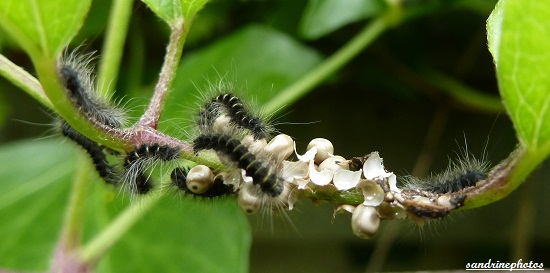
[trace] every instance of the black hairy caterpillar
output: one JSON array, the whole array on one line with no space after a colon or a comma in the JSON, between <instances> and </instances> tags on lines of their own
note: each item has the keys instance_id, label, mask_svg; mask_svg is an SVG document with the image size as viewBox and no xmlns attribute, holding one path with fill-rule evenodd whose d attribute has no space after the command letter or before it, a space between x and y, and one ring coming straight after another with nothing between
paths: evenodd
<instances>
[{"instance_id":1,"label":"black hairy caterpillar","mask_svg":"<svg viewBox=\"0 0 550 273\"><path fill-rule=\"evenodd\" d=\"M113 128L119 128L123 126L127 118L123 109L117 107L112 105L105 99L98 96L94 87L92 69L89 64L92 60L92 54L77 55L76 53L71 53L62 60L58 68L58 76L65 88L68 96L76 107L81 111L83 115L90 119Z\"/></svg>"},{"instance_id":2,"label":"black hairy caterpillar","mask_svg":"<svg viewBox=\"0 0 550 273\"><path fill-rule=\"evenodd\" d=\"M403 186L402 190L398 195L400 201L405 207L408 212L421 218L426 219L441 219L452 211L463 206L467 196L464 190L474 187L479 183L481 183L488 177L489 162L471 157L465 150L465 155L456 162L451 162L444 172L437 174L433 174L425 179L421 179L410 175L403 177Z\"/></svg>"},{"instance_id":3,"label":"black hairy caterpillar","mask_svg":"<svg viewBox=\"0 0 550 273\"><path fill-rule=\"evenodd\" d=\"M180 148L171 147L166 145L161 145L154 143L156 144L143 144L138 146L132 151L128 153L124 161L124 178L129 184L130 189L140 194L146 194L152 189L152 185L149 181L149 177L145 174L145 170L159 160L166 161L171 161L179 158Z\"/></svg>"},{"instance_id":4,"label":"black hairy caterpillar","mask_svg":"<svg viewBox=\"0 0 550 273\"><path fill-rule=\"evenodd\" d=\"M278 176L277 172L272 167L269 163L264 163L253 154L237 139L231 136L222 134L203 134L196 138L193 143L193 147L196 154L201 150L212 149L229 157L232 161L237 163L238 167L245 170L247 176L252 177L254 185L259 185L262 192L266 193L273 197L279 196L282 192L284 188L284 180Z\"/></svg>"},{"instance_id":5,"label":"black hairy caterpillar","mask_svg":"<svg viewBox=\"0 0 550 273\"><path fill-rule=\"evenodd\" d=\"M60 63L58 67L58 76L64 86L68 96L75 105L88 119L92 119L100 123L113 128L118 128L122 127L126 119L123 111L111 105L105 100L98 97L94 89L92 71L88 66L92 59L91 54L79 55L72 53L65 57ZM105 152L115 153L116 152L97 143L85 136L81 134L73 128L63 119L60 123L60 129L62 134L81 146L90 156L97 172L108 184L117 184L120 180L119 172L108 161Z\"/></svg>"},{"instance_id":6,"label":"black hairy caterpillar","mask_svg":"<svg viewBox=\"0 0 550 273\"><path fill-rule=\"evenodd\" d=\"M171 180L174 185L179 189L187 193L192 195L201 197L210 198L217 197L225 195L235 194L234 187L230 185L225 184L223 180L223 176L216 176L210 188L204 192L200 193L195 193L190 190L187 185L186 180L188 169L177 167L172 171L171 176Z\"/></svg>"},{"instance_id":7,"label":"black hairy caterpillar","mask_svg":"<svg viewBox=\"0 0 550 273\"><path fill-rule=\"evenodd\" d=\"M452 193L474 186L479 181L486 179L489 166L488 162L474 158L465 157L456 162L452 162L444 172L431 175L425 179L421 179L413 176L407 176L403 177L404 183L404 188L411 189L421 190L439 194Z\"/></svg>"},{"instance_id":8,"label":"black hairy caterpillar","mask_svg":"<svg viewBox=\"0 0 550 273\"><path fill-rule=\"evenodd\" d=\"M223 115L227 115L230 119L230 123L240 128L248 129L253 135L255 140L264 139L269 138L271 133L273 130L269 124L265 122L259 117L252 115L239 98L231 93L226 93L224 94L220 94L214 97L208 102L205 105L204 109L200 110L199 123L200 128L204 130L212 127L215 119Z\"/></svg>"},{"instance_id":9,"label":"black hairy caterpillar","mask_svg":"<svg viewBox=\"0 0 550 273\"><path fill-rule=\"evenodd\" d=\"M61 127L61 132L63 136L67 137L72 140L79 145L88 153L91 158L96 170L100 176L106 183L116 185L120 180L119 172L115 168L111 163L110 165L104 152L107 148L91 140L72 128L69 124L62 120Z\"/></svg>"}]
</instances>

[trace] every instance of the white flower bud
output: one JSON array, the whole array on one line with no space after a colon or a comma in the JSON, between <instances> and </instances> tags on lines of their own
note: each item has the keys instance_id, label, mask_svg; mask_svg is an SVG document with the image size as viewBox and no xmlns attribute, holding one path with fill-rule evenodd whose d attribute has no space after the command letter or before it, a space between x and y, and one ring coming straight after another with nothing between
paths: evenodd
<instances>
[{"instance_id":1,"label":"white flower bud","mask_svg":"<svg viewBox=\"0 0 550 273\"><path fill-rule=\"evenodd\" d=\"M314 160L316 164L319 164L329 157L333 155L334 151L334 147L332 143L328 140L323 138L316 138L312 140L311 140L307 147L307 150L314 148L318 149L317 150Z\"/></svg>"},{"instance_id":2,"label":"white flower bud","mask_svg":"<svg viewBox=\"0 0 550 273\"><path fill-rule=\"evenodd\" d=\"M380 219L375 208L367 206L361 204L355 208L352 215L352 229L354 234L362 238L369 238L373 237L376 233L379 227Z\"/></svg>"},{"instance_id":3,"label":"white flower bud","mask_svg":"<svg viewBox=\"0 0 550 273\"><path fill-rule=\"evenodd\" d=\"M197 165L190 169L187 175L186 182L188 189L194 193L202 193L209 189L212 185L214 180L214 175L211 169L204 165Z\"/></svg>"},{"instance_id":4,"label":"white flower bud","mask_svg":"<svg viewBox=\"0 0 550 273\"><path fill-rule=\"evenodd\" d=\"M274 156L278 159L281 160L287 159L294 151L294 142L291 137L285 134L279 134L272 139L265 147L264 150L265 152Z\"/></svg>"},{"instance_id":5,"label":"white flower bud","mask_svg":"<svg viewBox=\"0 0 550 273\"><path fill-rule=\"evenodd\" d=\"M247 213L250 214L256 213L261 207L261 200L254 192L254 185L250 183L246 183L240 190L238 196L238 203L242 210Z\"/></svg>"}]
</instances>

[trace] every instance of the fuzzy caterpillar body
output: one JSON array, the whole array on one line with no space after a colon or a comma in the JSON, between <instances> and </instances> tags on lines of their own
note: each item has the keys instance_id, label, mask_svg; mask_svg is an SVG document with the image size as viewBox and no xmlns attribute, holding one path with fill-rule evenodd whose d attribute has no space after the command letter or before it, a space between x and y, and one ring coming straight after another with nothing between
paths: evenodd
<instances>
[{"instance_id":1,"label":"fuzzy caterpillar body","mask_svg":"<svg viewBox=\"0 0 550 273\"><path fill-rule=\"evenodd\" d=\"M149 181L149 178L145 172L145 170L159 160L164 161L170 161L179 158L179 148L170 147L166 145L161 145L154 143L156 144L143 144L135 147L133 151L129 152L124 160L124 176L126 181L128 182L131 190L135 190L139 194L146 194L152 189L152 185Z\"/></svg>"},{"instance_id":2,"label":"fuzzy caterpillar body","mask_svg":"<svg viewBox=\"0 0 550 273\"><path fill-rule=\"evenodd\" d=\"M122 109L110 104L108 100L99 97L94 87L92 69L87 66L91 60L90 54L79 56L73 53L63 59L58 69L58 76L65 88L68 96L76 107L81 111L83 115L90 119L113 128L122 128L127 119L125 113Z\"/></svg>"},{"instance_id":3,"label":"fuzzy caterpillar body","mask_svg":"<svg viewBox=\"0 0 550 273\"><path fill-rule=\"evenodd\" d=\"M106 183L116 185L120 181L120 177L117 171L114 166L110 165L104 152L107 148L89 139L72 128L69 124L62 120L61 128L61 132L63 136L67 137L72 140L83 148L88 154L91 158L97 172L101 178L103 178Z\"/></svg>"},{"instance_id":4,"label":"fuzzy caterpillar body","mask_svg":"<svg viewBox=\"0 0 550 273\"><path fill-rule=\"evenodd\" d=\"M199 114L199 126L202 130L206 130L210 129L217 118L223 115L227 115L230 119L230 123L237 128L250 131L254 137L254 140L265 139L269 138L270 134L273 130L270 125L259 117L254 115L248 110L237 96L231 93L224 93L216 96L206 103L204 107Z\"/></svg>"},{"instance_id":5,"label":"fuzzy caterpillar body","mask_svg":"<svg viewBox=\"0 0 550 273\"><path fill-rule=\"evenodd\" d=\"M231 136L222 134L203 134L196 138L193 143L193 148L196 153L202 150L212 149L229 157L232 161L237 163L238 167L245 170L247 176L253 177L253 184L260 186L261 191L273 197L280 195L282 193L284 185L284 180L279 177L273 166L268 163L263 161L253 154L237 139Z\"/></svg>"},{"instance_id":6,"label":"fuzzy caterpillar body","mask_svg":"<svg viewBox=\"0 0 550 273\"><path fill-rule=\"evenodd\" d=\"M467 189L475 186L486 179L489 167L489 163L485 161L474 158L466 154L463 158L459 158L457 162L453 162L448 166L446 170L438 174L433 174L425 179L418 178L413 176L407 176L403 177L403 187L399 197L402 198L401 203L406 206L407 211L418 217L425 219L441 219L453 210L463 206L467 196L463 191Z\"/></svg>"},{"instance_id":7,"label":"fuzzy caterpillar body","mask_svg":"<svg viewBox=\"0 0 550 273\"><path fill-rule=\"evenodd\" d=\"M72 53L64 58L59 64L57 74L65 88L67 95L75 106L86 118L90 119L112 128L121 128L126 121L126 117L123 110L111 105L105 100L101 98L97 95L93 86L93 78L91 70L88 65L91 60L91 54L79 55ZM120 180L120 175L117 169L108 162L105 151L115 152L95 142L77 131L64 120L60 121L60 130L62 135L72 140L83 148L91 158L97 172L108 184L118 184Z\"/></svg>"},{"instance_id":8,"label":"fuzzy caterpillar body","mask_svg":"<svg viewBox=\"0 0 550 273\"><path fill-rule=\"evenodd\" d=\"M466 188L474 186L479 181L486 179L489 163L481 160L466 157L458 160L459 162L451 163L446 170L441 173L431 175L425 179L421 179L413 176L403 176L404 184L405 189L414 189L432 192L437 194L454 193Z\"/></svg>"}]
</instances>

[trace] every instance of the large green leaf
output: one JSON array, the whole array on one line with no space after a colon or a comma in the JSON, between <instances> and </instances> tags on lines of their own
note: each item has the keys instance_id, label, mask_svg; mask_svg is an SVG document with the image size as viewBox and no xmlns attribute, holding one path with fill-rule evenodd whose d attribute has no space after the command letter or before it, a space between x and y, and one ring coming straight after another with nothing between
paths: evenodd
<instances>
[{"instance_id":1,"label":"large green leaf","mask_svg":"<svg viewBox=\"0 0 550 273\"><path fill-rule=\"evenodd\" d=\"M141 219L114 247L108 254L108 259L102 259L96 272L246 272L248 268L248 255L250 243L250 232L247 219L237 205L235 199L218 200L214 202L207 202L184 198L175 193L167 193L160 203ZM0 267L28 270L47 270L59 233L66 208L71 182L74 177L77 164L89 164L90 161L81 149L69 142L63 143L58 139L44 141L25 141L0 147L0 231ZM85 218L85 241L90 240L129 204L127 198L116 189L104 185L94 172L90 178L94 180L89 190Z\"/></svg>"},{"instance_id":2,"label":"large green leaf","mask_svg":"<svg viewBox=\"0 0 550 273\"><path fill-rule=\"evenodd\" d=\"M0 148L0 224L0 237L2 241L0 245L0 267L14 268L28 270L44 270L48 268L50 258L53 252L60 228L64 212L63 208L67 202L70 182L74 173L77 156L71 146L63 145L58 141L24 141L16 143L5 145Z\"/></svg>"},{"instance_id":3,"label":"large green leaf","mask_svg":"<svg viewBox=\"0 0 550 273\"><path fill-rule=\"evenodd\" d=\"M2 0L0 3L0 24L30 55L36 57L41 56L54 56L63 49L66 45L76 34L82 25L91 4L91 0L68 1L62 0L50 0L46 1L34 0Z\"/></svg>"},{"instance_id":4,"label":"large green leaf","mask_svg":"<svg viewBox=\"0 0 550 273\"><path fill-rule=\"evenodd\" d=\"M182 199L174 195L168 195L121 240L120 244L116 245L104 263L100 265L99 272L192 272L248 272L248 257L251 239L249 226L246 217L237 204L234 198L222 200L200 202L196 200Z\"/></svg>"},{"instance_id":5,"label":"large green leaf","mask_svg":"<svg viewBox=\"0 0 550 273\"><path fill-rule=\"evenodd\" d=\"M176 78L173 84L174 91L170 94L163 119L171 122L161 124L162 130L168 129L168 132L182 137L182 128L189 128L194 115L198 113L197 105L201 98L206 97L205 92L209 83L216 84L221 80L236 86L237 93L255 101L257 105L261 105L276 95L280 91L306 73L321 61L321 56L311 49L306 47L284 34L263 26L254 25L245 28L218 42L212 44L206 48L184 56Z\"/></svg>"},{"instance_id":6,"label":"large green leaf","mask_svg":"<svg viewBox=\"0 0 550 273\"><path fill-rule=\"evenodd\" d=\"M550 2L533 0L507 0L499 3L488 22L488 33L490 49L493 54L497 68L497 73L500 91L507 109L516 129L520 142L527 146L529 150L538 151L545 156L550 152L550 77L548 77L548 67L550 67L550 20Z\"/></svg>"},{"instance_id":7,"label":"large green leaf","mask_svg":"<svg viewBox=\"0 0 550 273\"><path fill-rule=\"evenodd\" d=\"M385 10L385 6L384 1L378 0L348 0L344 1L338 0L310 0L305 10L300 23L300 31L303 36L310 39L319 38L347 24L371 17L381 13Z\"/></svg>"},{"instance_id":8,"label":"large green leaf","mask_svg":"<svg viewBox=\"0 0 550 273\"><path fill-rule=\"evenodd\" d=\"M209 0L141 0L149 6L153 12L163 20L171 26L177 19L182 18L186 19L186 23L190 23L195 15Z\"/></svg>"}]
</instances>

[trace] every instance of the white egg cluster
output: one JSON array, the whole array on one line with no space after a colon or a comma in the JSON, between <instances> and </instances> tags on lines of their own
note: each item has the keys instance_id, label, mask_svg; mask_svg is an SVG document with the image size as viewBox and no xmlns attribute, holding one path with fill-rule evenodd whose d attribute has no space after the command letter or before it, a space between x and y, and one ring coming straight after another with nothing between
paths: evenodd
<instances>
[{"instance_id":1,"label":"white egg cluster","mask_svg":"<svg viewBox=\"0 0 550 273\"><path fill-rule=\"evenodd\" d=\"M296 153L298 160L293 162L285 161L285 166L283 170L283 176L289 183L294 184L301 193L306 196L314 196L324 193L340 193L345 192L362 193L363 198L356 204L348 204L337 201L338 207L335 212L346 211L352 213L352 229L358 236L368 238L373 236L377 231L381 218L388 219L402 219L406 217L405 208L390 195L400 192L396 185L396 177L393 173L385 171L382 160L376 151L362 159L348 160L343 157L334 154L334 147L328 139L316 138L309 143L306 152L301 155Z\"/></svg>"}]
</instances>

